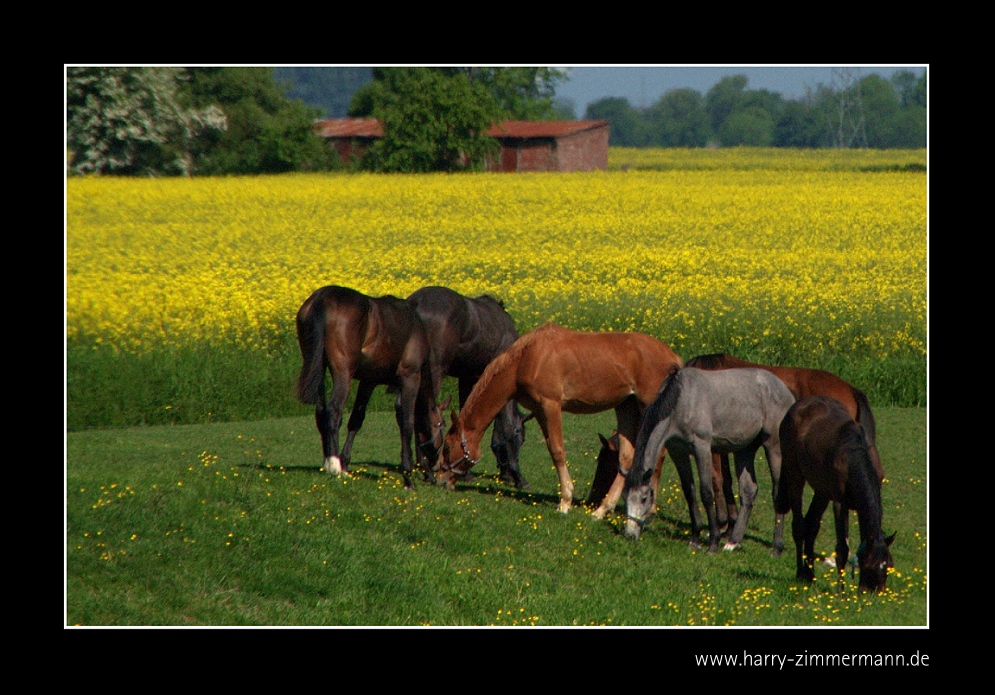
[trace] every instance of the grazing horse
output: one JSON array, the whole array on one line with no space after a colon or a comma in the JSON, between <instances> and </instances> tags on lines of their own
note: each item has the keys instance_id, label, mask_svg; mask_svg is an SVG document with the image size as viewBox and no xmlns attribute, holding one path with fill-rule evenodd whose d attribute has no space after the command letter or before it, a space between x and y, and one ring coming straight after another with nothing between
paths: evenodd
<instances>
[{"instance_id":1,"label":"grazing horse","mask_svg":"<svg viewBox=\"0 0 995 695\"><path fill-rule=\"evenodd\" d=\"M799 399L787 412L780 427L782 454L781 482L776 504L777 513L792 513L792 533L796 549L798 580L813 581L814 545L826 507L833 501L836 532L836 564L842 574L849 558L848 529L850 509L857 511L861 541L857 551L861 589L876 591L884 588L889 568L893 566L890 548L895 536L885 537L882 528L881 480L878 474L878 465L871 456L871 444L864 427L853 419L842 403L830 397L815 396ZM806 480L814 492L807 514L802 519L802 496Z\"/></svg>"},{"instance_id":2,"label":"grazing horse","mask_svg":"<svg viewBox=\"0 0 995 695\"><path fill-rule=\"evenodd\" d=\"M753 363L727 354L717 353L693 357L685 366L709 370L737 368L755 368L767 370L779 378L792 392L797 399L817 395L833 397L844 405L851 417L863 425L869 444L871 457L880 478L884 476L883 469L875 442L876 432L875 420L866 395L861 391L839 377L825 370L796 367L771 366ZM735 523L737 514L735 497L733 493L729 456L713 452L712 458L714 491L720 528Z\"/></svg>"},{"instance_id":3,"label":"grazing horse","mask_svg":"<svg viewBox=\"0 0 995 695\"><path fill-rule=\"evenodd\" d=\"M471 299L445 287L432 286L417 290L405 300L414 307L425 328L431 349L430 366L433 393L438 397L443 377L452 376L458 380L459 404L462 408L472 389L491 360L510 346L519 337L513 320L499 301L487 295ZM509 401L495 419L490 446L497 460L500 478L520 489L528 489L528 483L521 474L518 465L518 455L525 438L524 422L526 418L513 401ZM425 452L433 464L437 461L441 448Z\"/></svg>"},{"instance_id":4,"label":"grazing horse","mask_svg":"<svg viewBox=\"0 0 995 695\"><path fill-rule=\"evenodd\" d=\"M298 338L303 360L297 386L298 399L303 403L316 405L315 420L321 437L325 471L337 475L347 471L354 437L363 424L369 399L376 385L387 385L390 392L397 392L395 413L401 436L401 468L406 487L413 487L411 442L416 426L420 437L427 441L440 438L443 426L439 408L434 401L429 370L429 345L425 330L414 309L402 300L392 296L373 298L346 287L326 286L315 291L300 307L296 319ZM360 381L348 425L348 435L344 446L339 451L338 438L344 405L353 379ZM333 384L330 402L325 403L325 369L331 372ZM426 479L433 480L430 462L426 468Z\"/></svg>"},{"instance_id":5,"label":"grazing horse","mask_svg":"<svg viewBox=\"0 0 995 695\"><path fill-rule=\"evenodd\" d=\"M754 463L756 451L763 445L770 467L773 491L776 497L780 472L779 423L795 398L783 383L767 371L758 369L736 369L717 371L684 368L668 376L657 397L644 413L637 437L632 465L625 478L626 514L625 535L637 540L655 501L656 487L650 479L662 448L666 447L675 463L692 521L691 545L697 546L701 525L700 515L694 493L694 479L689 457L693 455L697 463L701 496L709 526L709 552L716 552L719 537L711 478L711 452L734 453L743 507L724 549L731 550L741 545L757 490ZM774 546L783 546L783 515L775 518Z\"/></svg>"},{"instance_id":6,"label":"grazing horse","mask_svg":"<svg viewBox=\"0 0 995 695\"><path fill-rule=\"evenodd\" d=\"M560 512L567 513L572 503L573 483L567 469L562 430L562 412L592 414L613 408L616 413L620 444L620 460L625 467L631 463L633 444L642 412L653 399L670 367L680 368L682 361L665 343L642 333L601 333L573 331L553 324L546 324L523 336L489 364L458 415L454 412L451 426L445 438L438 481L450 486L453 477L470 469L480 459L480 441L486 428L508 401L513 399L532 412L541 429L559 478ZM604 502L594 513L598 519L615 506L624 481L619 473Z\"/></svg>"}]
</instances>

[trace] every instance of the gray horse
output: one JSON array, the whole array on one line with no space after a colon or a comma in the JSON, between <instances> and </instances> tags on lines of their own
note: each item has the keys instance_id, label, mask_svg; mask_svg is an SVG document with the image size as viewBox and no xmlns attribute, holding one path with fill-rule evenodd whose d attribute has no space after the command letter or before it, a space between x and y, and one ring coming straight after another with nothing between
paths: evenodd
<instances>
[{"instance_id":1,"label":"gray horse","mask_svg":"<svg viewBox=\"0 0 995 695\"><path fill-rule=\"evenodd\" d=\"M768 371L752 368L707 371L694 368L686 368L673 372L665 379L655 400L644 413L636 441L632 466L626 475L623 495L626 500L627 520L624 533L637 540L655 501L655 491L650 480L662 447L666 447L675 463L692 521L691 545L697 546L702 524L694 492L694 478L689 456L694 455L698 468L701 499L706 511L710 535L708 552L716 552L719 534L712 482L712 452L733 453L736 465L742 510L724 548L731 551L741 545L757 491L754 461L757 450L763 445L769 463L775 500L780 473L779 424L795 398L782 381ZM783 518L782 514L775 517L774 551L777 555L783 549Z\"/></svg>"}]
</instances>

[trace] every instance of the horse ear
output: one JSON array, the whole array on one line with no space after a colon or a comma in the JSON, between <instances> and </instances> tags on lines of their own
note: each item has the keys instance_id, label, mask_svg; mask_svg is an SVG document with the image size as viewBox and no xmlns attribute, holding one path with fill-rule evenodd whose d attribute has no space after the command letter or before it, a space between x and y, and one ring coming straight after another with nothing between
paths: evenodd
<instances>
[{"instance_id":1,"label":"horse ear","mask_svg":"<svg viewBox=\"0 0 995 695\"><path fill-rule=\"evenodd\" d=\"M608 446L608 441L599 431L598 436L603 448Z\"/></svg>"},{"instance_id":2,"label":"horse ear","mask_svg":"<svg viewBox=\"0 0 995 695\"><path fill-rule=\"evenodd\" d=\"M451 409L451 421L454 425L458 419L459 416L456 410L457 409Z\"/></svg>"},{"instance_id":3,"label":"horse ear","mask_svg":"<svg viewBox=\"0 0 995 695\"><path fill-rule=\"evenodd\" d=\"M452 396L450 393L438 406L439 411L443 411L449 408L452 400Z\"/></svg>"},{"instance_id":4,"label":"horse ear","mask_svg":"<svg viewBox=\"0 0 995 695\"><path fill-rule=\"evenodd\" d=\"M523 424L528 421L534 418L535 416L534 412L529 412L523 417L522 422Z\"/></svg>"},{"instance_id":5,"label":"horse ear","mask_svg":"<svg viewBox=\"0 0 995 695\"><path fill-rule=\"evenodd\" d=\"M897 534L897 531L885 539L886 546L890 547L892 544Z\"/></svg>"}]
</instances>

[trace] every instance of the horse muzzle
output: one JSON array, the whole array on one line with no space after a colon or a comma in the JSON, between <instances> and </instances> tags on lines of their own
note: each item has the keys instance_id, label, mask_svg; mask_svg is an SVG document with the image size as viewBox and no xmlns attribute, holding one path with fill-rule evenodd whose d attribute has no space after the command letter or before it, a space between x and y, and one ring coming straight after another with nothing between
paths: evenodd
<instances>
[{"instance_id":1,"label":"horse muzzle","mask_svg":"<svg viewBox=\"0 0 995 695\"><path fill-rule=\"evenodd\" d=\"M646 520L631 516L627 516L623 531L625 536L633 540L638 540L642 530Z\"/></svg>"}]
</instances>

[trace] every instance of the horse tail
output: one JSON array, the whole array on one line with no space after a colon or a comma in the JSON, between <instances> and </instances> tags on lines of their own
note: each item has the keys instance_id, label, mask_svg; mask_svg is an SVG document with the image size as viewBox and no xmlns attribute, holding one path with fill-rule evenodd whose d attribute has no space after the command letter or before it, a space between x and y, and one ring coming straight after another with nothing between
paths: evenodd
<instances>
[{"instance_id":1,"label":"horse tail","mask_svg":"<svg viewBox=\"0 0 995 695\"><path fill-rule=\"evenodd\" d=\"M857 404L857 416L856 420L863 428L869 443L873 445L876 443L876 423L867 398L863 392L856 388L852 388L852 394Z\"/></svg>"},{"instance_id":2,"label":"horse tail","mask_svg":"<svg viewBox=\"0 0 995 695\"><path fill-rule=\"evenodd\" d=\"M325 347L325 296L320 290L307 299L298 312L296 320L298 339L303 361L297 384L297 399L303 403L317 405L321 400L324 388L324 375L326 367Z\"/></svg>"}]
</instances>

